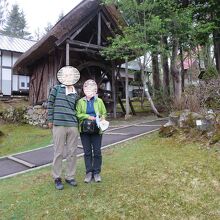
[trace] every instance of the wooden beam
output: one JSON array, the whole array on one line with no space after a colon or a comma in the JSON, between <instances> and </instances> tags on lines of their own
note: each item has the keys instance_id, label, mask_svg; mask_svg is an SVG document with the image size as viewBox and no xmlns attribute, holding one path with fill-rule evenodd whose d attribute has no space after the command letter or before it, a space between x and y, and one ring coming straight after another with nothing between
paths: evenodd
<instances>
[{"instance_id":1,"label":"wooden beam","mask_svg":"<svg viewBox=\"0 0 220 220\"><path fill-rule=\"evenodd\" d=\"M126 110L125 109L122 101L120 97L118 97L118 100L122 110L124 114L126 114Z\"/></svg>"},{"instance_id":2,"label":"wooden beam","mask_svg":"<svg viewBox=\"0 0 220 220\"><path fill-rule=\"evenodd\" d=\"M44 70L46 65L46 61L44 58L44 64L42 68L40 79L39 84L37 89L39 89L35 92L37 92L35 103L36 105L38 103L39 95L40 95L41 87L43 80Z\"/></svg>"},{"instance_id":3,"label":"wooden beam","mask_svg":"<svg viewBox=\"0 0 220 220\"><path fill-rule=\"evenodd\" d=\"M92 44L87 43L85 42L74 40L68 40L68 42L69 44L78 46L88 48L96 49L101 50L99 49L104 49L104 47L98 45Z\"/></svg>"},{"instance_id":4,"label":"wooden beam","mask_svg":"<svg viewBox=\"0 0 220 220\"><path fill-rule=\"evenodd\" d=\"M70 51L73 51L85 53L90 53L98 55L100 55L98 51L97 50L87 49L72 48L71 48L70 46Z\"/></svg>"},{"instance_id":5,"label":"wooden beam","mask_svg":"<svg viewBox=\"0 0 220 220\"><path fill-rule=\"evenodd\" d=\"M66 43L66 66L69 66L69 54L70 48L68 40Z\"/></svg>"},{"instance_id":6,"label":"wooden beam","mask_svg":"<svg viewBox=\"0 0 220 220\"><path fill-rule=\"evenodd\" d=\"M72 35L70 38L70 40L73 40L85 27L90 23L93 18L92 16L89 20L88 18L88 20L85 24L81 25L83 26L81 27L74 33Z\"/></svg>"},{"instance_id":7,"label":"wooden beam","mask_svg":"<svg viewBox=\"0 0 220 220\"><path fill-rule=\"evenodd\" d=\"M115 34L112 28L111 27L111 23L107 21L107 20L103 14L101 14L101 17L105 24L112 34L114 37L115 35Z\"/></svg>"},{"instance_id":8,"label":"wooden beam","mask_svg":"<svg viewBox=\"0 0 220 220\"><path fill-rule=\"evenodd\" d=\"M133 115L136 115L136 113L131 100L129 97L129 103L131 111Z\"/></svg>"},{"instance_id":9,"label":"wooden beam","mask_svg":"<svg viewBox=\"0 0 220 220\"><path fill-rule=\"evenodd\" d=\"M98 15L98 28L97 41L97 45L99 45L100 47L101 43L101 12L99 12Z\"/></svg>"},{"instance_id":10,"label":"wooden beam","mask_svg":"<svg viewBox=\"0 0 220 220\"><path fill-rule=\"evenodd\" d=\"M129 99L128 83L128 59L126 56L125 63L125 67L126 65L125 70L125 90L126 104L126 115L128 116L130 112Z\"/></svg>"},{"instance_id":11,"label":"wooden beam","mask_svg":"<svg viewBox=\"0 0 220 220\"><path fill-rule=\"evenodd\" d=\"M89 40L89 44L90 44L95 35L95 32L93 32Z\"/></svg>"},{"instance_id":12,"label":"wooden beam","mask_svg":"<svg viewBox=\"0 0 220 220\"><path fill-rule=\"evenodd\" d=\"M56 46L60 46L61 44L65 42L65 40L69 38L78 30L83 26L81 25L88 24L88 21L90 21L97 15L92 12L83 23L81 23L76 27L71 30L73 31L71 31L63 36L63 37L55 42Z\"/></svg>"}]
</instances>

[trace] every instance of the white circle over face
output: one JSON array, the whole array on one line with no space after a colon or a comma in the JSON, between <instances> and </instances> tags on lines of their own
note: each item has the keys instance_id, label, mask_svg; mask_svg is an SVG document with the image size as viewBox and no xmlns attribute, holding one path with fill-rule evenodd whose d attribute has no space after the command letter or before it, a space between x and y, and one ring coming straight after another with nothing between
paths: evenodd
<instances>
[{"instance_id":1,"label":"white circle over face","mask_svg":"<svg viewBox=\"0 0 220 220\"><path fill-rule=\"evenodd\" d=\"M91 79L90 79L86 81L85 82L83 86L83 90L86 96L86 97L90 98L96 95L97 93L97 85L95 81Z\"/></svg>"},{"instance_id":2,"label":"white circle over face","mask_svg":"<svg viewBox=\"0 0 220 220\"><path fill-rule=\"evenodd\" d=\"M80 78L80 72L75 68L71 66L67 66L63 67L58 71L57 76L58 81L62 84L65 85L69 86L70 85L74 85Z\"/></svg>"}]
</instances>

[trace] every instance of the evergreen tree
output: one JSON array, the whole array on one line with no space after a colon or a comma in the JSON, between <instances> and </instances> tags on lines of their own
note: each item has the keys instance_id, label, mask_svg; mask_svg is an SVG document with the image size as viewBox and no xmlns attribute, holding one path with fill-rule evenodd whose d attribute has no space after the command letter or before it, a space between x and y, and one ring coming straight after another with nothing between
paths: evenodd
<instances>
[{"instance_id":1,"label":"evergreen tree","mask_svg":"<svg viewBox=\"0 0 220 220\"><path fill-rule=\"evenodd\" d=\"M63 10L59 15L57 22L58 22L65 16L63 12Z\"/></svg>"},{"instance_id":2,"label":"evergreen tree","mask_svg":"<svg viewBox=\"0 0 220 220\"><path fill-rule=\"evenodd\" d=\"M7 9L8 5L7 0L0 0L0 28L4 23L7 12Z\"/></svg>"},{"instance_id":3,"label":"evergreen tree","mask_svg":"<svg viewBox=\"0 0 220 220\"><path fill-rule=\"evenodd\" d=\"M46 27L44 29L45 34L46 34L52 29L53 25L49 22L48 22Z\"/></svg>"},{"instance_id":4,"label":"evergreen tree","mask_svg":"<svg viewBox=\"0 0 220 220\"><path fill-rule=\"evenodd\" d=\"M24 38L28 38L30 37L30 33L26 31L27 25L27 23L25 17L24 12L19 10L19 6L16 4L12 6L12 10L10 11L6 21L6 23L3 29L3 33L6 35L16 37Z\"/></svg>"}]
</instances>

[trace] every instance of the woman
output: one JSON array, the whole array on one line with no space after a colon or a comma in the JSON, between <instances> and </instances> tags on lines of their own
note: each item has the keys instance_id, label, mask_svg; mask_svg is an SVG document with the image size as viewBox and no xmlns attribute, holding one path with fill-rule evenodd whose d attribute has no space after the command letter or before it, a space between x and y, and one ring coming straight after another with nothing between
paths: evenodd
<instances>
[{"instance_id":1,"label":"woman","mask_svg":"<svg viewBox=\"0 0 220 220\"><path fill-rule=\"evenodd\" d=\"M79 129L81 140L83 146L84 152L84 158L86 170L86 175L84 181L86 183L92 182L91 181L94 176L95 182L101 182L101 176L100 176L102 161L101 147L102 137L102 133L99 128L99 121L105 120L106 114L106 109L102 99L97 97L97 85L95 81L90 79L85 82L83 86L83 90L86 96L82 98L77 102L76 111L77 109L77 116L79 120ZM96 128L94 132L92 133L87 132L82 125L86 122L94 122Z\"/></svg>"}]
</instances>

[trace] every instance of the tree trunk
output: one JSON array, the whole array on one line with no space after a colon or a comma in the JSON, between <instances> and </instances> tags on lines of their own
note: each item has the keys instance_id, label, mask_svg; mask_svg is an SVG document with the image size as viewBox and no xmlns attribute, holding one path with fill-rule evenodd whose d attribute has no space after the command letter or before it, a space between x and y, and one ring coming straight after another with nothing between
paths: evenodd
<instances>
[{"instance_id":1,"label":"tree trunk","mask_svg":"<svg viewBox=\"0 0 220 220\"><path fill-rule=\"evenodd\" d=\"M180 46L180 54L181 68L181 76L182 88L182 92L184 92L185 82L185 78L184 63L184 58L183 53L182 46Z\"/></svg>"},{"instance_id":2,"label":"tree trunk","mask_svg":"<svg viewBox=\"0 0 220 220\"><path fill-rule=\"evenodd\" d=\"M177 60L178 48L179 44L177 38L174 37L173 41L172 42L172 48L171 65L171 74L173 78L174 84L174 93L175 101L176 103L180 103L182 89L181 88L181 74L180 74L178 69L177 68Z\"/></svg>"},{"instance_id":3,"label":"tree trunk","mask_svg":"<svg viewBox=\"0 0 220 220\"><path fill-rule=\"evenodd\" d=\"M163 92L165 97L170 95L170 87L169 70L168 57L166 53L163 53L161 57L163 73ZM163 36L162 39L162 43L165 49L168 49L168 46L167 37Z\"/></svg>"},{"instance_id":4,"label":"tree trunk","mask_svg":"<svg viewBox=\"0 0 220 220\"><path fill-rule=\"evenodd\" d=\"M216 70L217 68L219 75L220 73L220 31L214 31L213 35L214 49L214 53L216 64Z\"/></svg>"},{"instance_id":5,"label":"tree trunk","mask_svg":"<svg viewBox=\"0 0 220 220\"><path fill-rule=\"evenodd\" d=\"M160 90L160 84L161 86L160 79L159 65L158 58L158 54L156 53L152 53L152 67L153 83L153 87L155 92Z\"/></svg>"},{"instance_id":6,"label":"tree trunk","mask_svg":"<svg viewBox=\"0 0 220 220\"><path fill-rule=\"evenodd\" d=\"M211 62L210 47L209 43L207 43L204 48L204 64L206 69L208 69L209 65L210 67Z\"/></svg>"},{"instance_id":7,"label":"tree trunk","mask_svg":"<svg viewBox=\"0 0 220 220\"><path fill-rule=\"evenodd\" d=\"M142 78L141 76L144 91L147 98L153 111L155 114L156 115L159 117L163 117L161 115L157 110L150 95L147 83L146 82L146 78L144 74L144 70L140 71L142 72Z\"/></svg>"}]
</instances>

